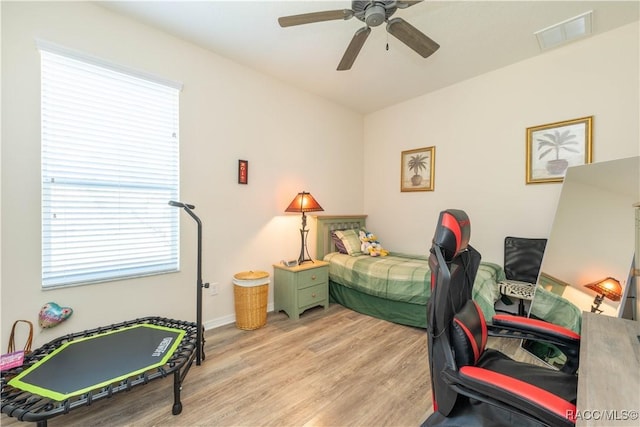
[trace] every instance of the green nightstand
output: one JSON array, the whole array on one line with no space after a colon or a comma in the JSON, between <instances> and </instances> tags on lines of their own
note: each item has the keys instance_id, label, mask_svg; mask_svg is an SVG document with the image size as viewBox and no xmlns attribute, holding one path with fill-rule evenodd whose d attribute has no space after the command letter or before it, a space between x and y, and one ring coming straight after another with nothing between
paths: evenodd
<instances>
[{"instance_id":1,"label":"green nightstand","mask_svg":"<svg viewBox=\"0 0 640 427\"><path fill-rule=\"evenodd\" d=\"M274 309L276 313L282 310L286 312L291 319L299 320L299 315L307 309L317 306L322 305L326 311L329 305L328 288L328 275L329 263L324 261L314 260L314 262L308 262L298 266L291 267L287 267L281 264L274 264Z\"/></svg>"}]
</instances>

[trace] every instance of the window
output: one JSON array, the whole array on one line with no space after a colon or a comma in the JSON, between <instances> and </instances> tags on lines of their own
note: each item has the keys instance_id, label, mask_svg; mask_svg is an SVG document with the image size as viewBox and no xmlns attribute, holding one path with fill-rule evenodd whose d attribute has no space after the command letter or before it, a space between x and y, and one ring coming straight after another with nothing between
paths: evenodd
<instances>
[{"instance_id":1,"label":"window","mask_svg":"<svg viewBox=\"0 0 640 427\"><path fill-rule=\"evenodd\" d=\"M42 214L42 279L44 288L127 278L178 270L179 264L179 210L169 206L167 202L178 198L179 170L179 84L166 82L39 41L41 60Z\"/></svg>"}]
</instances>

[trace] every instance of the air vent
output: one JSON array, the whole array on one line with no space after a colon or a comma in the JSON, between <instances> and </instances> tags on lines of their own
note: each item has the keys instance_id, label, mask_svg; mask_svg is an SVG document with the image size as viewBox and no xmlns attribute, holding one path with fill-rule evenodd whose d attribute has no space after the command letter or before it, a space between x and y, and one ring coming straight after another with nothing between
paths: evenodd
<instances>
[{"instance_id":1,"label":"air vent","mask_svg":"<svg viewBox=\"0 0 640 427\"><path fill-rule=\"evenodd\" d=\"M569 42L591 35L592 31L592 19L593 11L589 11L572 18L538 31L534 33L542 50L548 50Z\"/></svg>"}]
</instances>

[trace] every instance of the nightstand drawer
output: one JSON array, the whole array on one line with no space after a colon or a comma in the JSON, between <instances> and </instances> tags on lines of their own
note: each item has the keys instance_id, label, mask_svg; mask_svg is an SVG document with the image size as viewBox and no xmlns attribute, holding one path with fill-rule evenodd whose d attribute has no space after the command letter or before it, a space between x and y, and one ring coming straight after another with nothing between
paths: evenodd
<instances>
[{"instance_id":1,"label":"nightstand drawer","mask_svg":"<svg viewBox=\"0 0 640 427\"><path fill-rule=\"evenodd\" d=\"M319 304L327 299L327 288L326 283L320 283L320 284L303 289L298 292L298 307L304 307Z\"/></svg>"},{"instance_id":2,"label":"nightstand drawer","mask_svg":"<svg viewBox=\"0 0 640 427\"><path fill-rule=\"evenodd\" d=\"M328 280L328 268L315 268L306 271L302 271L298 273L298 289L302 289L322 283L327 282Z\"/></svg>"}]
</instances>

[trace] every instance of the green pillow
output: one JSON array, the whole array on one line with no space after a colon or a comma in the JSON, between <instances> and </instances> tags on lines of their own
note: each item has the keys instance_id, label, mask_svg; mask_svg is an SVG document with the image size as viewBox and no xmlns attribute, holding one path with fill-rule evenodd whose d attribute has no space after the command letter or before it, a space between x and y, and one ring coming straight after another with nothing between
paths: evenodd
<instances>
[{"instance_id":1,"label":"green pillow","mask_svg":"<svg viewBox=\"0 0 640 427\"><path fill-rule=\"evenodd\" d=\"M348 254L352 256L357 256L362 255L361 248L361 243L358 232L352 229L347 230L343 230L335 231L335 235L341 240Z\"/></svg>"}]
</instances>

